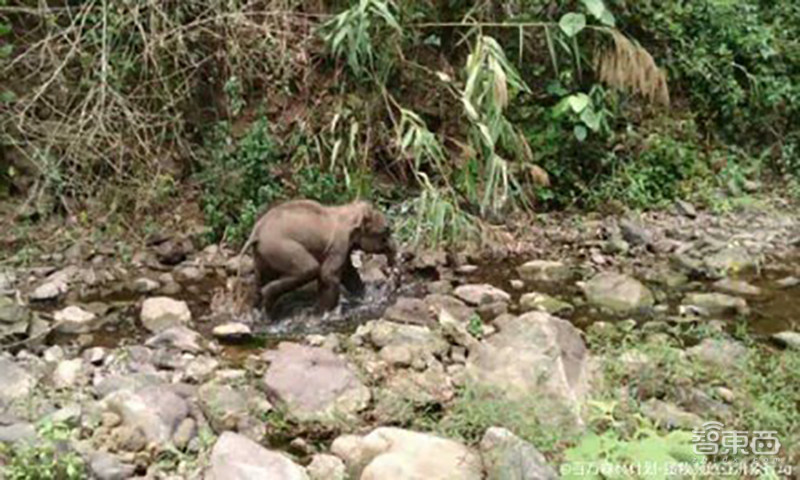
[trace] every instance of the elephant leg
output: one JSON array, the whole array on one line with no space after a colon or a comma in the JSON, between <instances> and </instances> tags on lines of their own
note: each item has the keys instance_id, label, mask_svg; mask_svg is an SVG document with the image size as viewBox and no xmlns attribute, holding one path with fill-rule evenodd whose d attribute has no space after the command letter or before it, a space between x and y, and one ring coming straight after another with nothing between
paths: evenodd
<instances>
[{"instance_id":1,"label":"elephant leg","mask_svg":"<svg viewBox=\"0 0 800 480\"><path fill-rule=\"evenodd\" d=\"M268 264L257 254L254 254L254 261L255 283L255 305L258 306L262 304L262 296L261 291L266 284L275 280L280 276L279 273L270 268Z\"/></svg>"},{"instance_id":2,"label":"elephant leg","mask_svg":"<svg viewBox=\"0 0 800 480\"><path fill-rule=\"evenodd\" d=\"M320 266L316 259L299 243L291 242L284 242L273 245L265 245L259 252L269 263L270 271L276 273L276 278L268 282L262 287L260 292L261 300L260 307L268 311L277 299L282 295L300 287L320 276Z\"/></svg>"},{"instance_id":3,"label":"elephant leg","mask_svg":"<svg viewBox=\"0 0 800 480\"><path fill-rule=\"evenodd\" d=\"M362 296L365 290L365 286L358 271L352 263L352 258L348 255L347 259L342 269L341 282L344 287L352 294L358 296Z\"/></svg>"},{"instance_id":4,"label":"elephant leg","mask_svg":"<svg viewBox=\"0 0 800 480\"><path fill-rule=\"evenodd\" d=\"M338 303L340 294L340 289L342 270L349 261L348 249L344 247L334 247L331 252L342 252L340 253L334 253L326 259L321 267L319 276L320 288L318 307L318 311L322 312L333 309Z\"/></svg>"}]
</instances>

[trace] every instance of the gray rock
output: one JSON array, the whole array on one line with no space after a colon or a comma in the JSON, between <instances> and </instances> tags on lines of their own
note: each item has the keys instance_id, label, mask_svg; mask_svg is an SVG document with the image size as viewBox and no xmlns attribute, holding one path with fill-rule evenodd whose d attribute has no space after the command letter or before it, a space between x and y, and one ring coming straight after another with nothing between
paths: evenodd
<instances>
[{"instance_id":1,"label":"gray rock","mask_svg":"<svg viewBox=\"0 0 800 480\"><path fill-rule=\"evenodd\" d=\"M98 480L124 480L133 477L135 473L135 466L123 463L114 455L104 452L97 452L92 454L89 460L89 468L94 477Z\"/></svg>"},{"instance_id":2,"label":"gray rock","mask_svg":"<svg viewBox=\"0 0 800 480\"><path fill-rule=\"evenodd\" d=\"M691 430L699 427L704 422L700 417L692 413L684 411L675 405L655 399L651 399L641 405L641 409L644 416L660 426L670 429L676 429Z\"/></svg>"},{"instance_id":3,"label":"gray rock","mask_svg":"<svg viewBox=\"0 0 800 480\"><path fill-rule=\"evenodd\" d=\"M67 292L68 288L67 283L62 281L50 281L39 286L30 294L29 299L36 302L52 301L58 298L62 295Z\"/></svg>"},{"instance_id":4,"label":"gray rock","mask_svg":"<svg viewBox=\"0 0 800 480\"><path fill-rule=\"evenodd\" d=\"M123 421L123 425L135 429L141 429L149 443L154 443L158 445L165 445L170 442L174 433L183 420L189 415L189 407L185 400L169 389L157 387L146 387L135 392L128 390L119 390L107 396L103 401L104 406L110 411L119 415Z\"/></svg>"},{"instance_id":5,"label":"gray rock","mask_svg":"<svg viewBox=\"0 0 800 480\"><path fill-rule=\"evenodd\" d=\"M729 370L738 367L747 357L748 352L746 347L740 343L732 340L724 339L716 339L706 338L699 344L686 350L687 355L692 359L723 370Z\"/></svg>"},{"instance_id":6,"label":"gray rock","mask_svg":"<svg viewBox=\"0 0 800 480\"><path fill-rule=\"evenodd\" d=\"M619 221L619 225L620 231L624 240L633 246L637 246L641 245L645 246L653 243L653 234L649 231L637 220L630 218L625 218Z\"/></svg>"},{"instance_id":7,"label":"gray rock","mask_svg":"<svg viewBox=\"0 0 800 480\"><path fill-rule=\"evenodd\" d=\"M442 310L446 310L454 317L462 323L468 323L476 312L473 308L469 307L459 299L449 295L431 294L425 297L424 301L434 319L439 316Z\"/></svg>"},{"instance_id":8,"label":"gray rock","mask_svg":"<svg viewBox=\"0 0 800 480\"><path fill-rule=\"evenodd\" d=\"M205 341L201 335L187 327L181 325L167 328L148 339L145 343L146 346L153 348L165 347L183 352L194 353L201 353L206 350L204 347Z\"/></svg>"},{"instance_id":9,"label":"gray rock","mask_svg":"<svg viewBox=\"0 0 800 480\"><path fill-rule=\"evenodd\" d=\"M562 262L541 260L534 260L525 263L517 268L517 270L522 280L528 283L545 282L564 282L570 279L572 274L570 268Z\"/></svg>"},{"instance_id":10,"label":"gray rock","mask_svg":"<svg viewBox=\"0 0 800 480\"><path fill-rule=\"evenodd\" d=\"M145 300L142 306L140 318L143 326L153 333L158 333L168 328L188 324L191 320L191 313L186 303L182 301L178 301L167 297L153 297Z\"/></svg>"},{"instance_id":11,"label":"gray rock","mask_svg":"<svg viewBox=\"0 0 800 480\"><path fill-rule=\"evenodd\" d=\"M94 388L96 395L100 398L104 398L116 392L124 390L138 390L147 387L163 384L164 380L158 375L154 373L140 372L122 375L111 375L98 379L96 378Z\"/></svg>"},{"instance_id":12,"label":"gray rock","mask_svg":"<svg viewBox=\"0 0 800 480\"><path fill-rule=\"evenodd\" d=\"M413 325L405 325L382 321L367 323L361 330L373 345L379 349L381 358L390 363L400 365L409 365L413 360L418 359L424 361L434 357L441 357L448 351L448 344L439 334L426 327Z\"/></svg>"},{"instance_id":13,"label":"gray rock","mask_svg":"<svg viewBox=\"0 0 800 480\"><path fill-rule=\"evenodd\" d=\"M92 332L98 329L102 326L100 319L95 313L85 310L77 306L69 306L54 313L54 318L58 325L57 330L62 333L73 334L83 334Z\"/></svg>"},{"instance_id":14,"label":"gray rock","mask_svg":"<svg viewBox=\"0 0 800 480\"><path fill-rule=\"evenodd\" d=\"M371 397L369 388L364 386L343 358L326 349L310 347L288 342L280 343L277 350L265 352L264 357L271 362L264 378L264 385L271 398L286 406L290 415L301 421L315 420L320 421L329 421L341 416L349 417L366 408Z\"/></svg>"},{"instance_id":15,"label":"gray rock","mask_svg":"<svg viewBox=\"0 0 800 480\"><path fill-rule=\"evenodd\" d=\"M0 296L0 324L15 324L28 321L30 317L30 313L24 306L17 303L11 298L3 296Z\"/></svg>"},{"instance_id":16,"label":"gray rock","mask_svg":"<svg viewBox=\"0 0 800 480\"><path fill-rule=\"evenodd\" d=\"M53 386L58 389L67 389L75 387L82 379L83 368L83 362L81 358L70 360L63 360L59 362L52 376Z\"/></svg>"},{"instance_id":17,"label":"gray rock","mask_svg":"<svg viewBox=\"0 0 800 480\"><path fill-rule=\"evenodd\" d=\"M786 289L792 288L800 286L800 278L790 276L782 279L775 283L780 287Z\"/></svg>"},{"instance_id":18,"label":"gray rock","mask_svg":"<svg viewBox=\"0 0 800 480\"><path fill-rule=\"evenodd\" d=\"M675 204L676 209L679 214L691 219L695 219L697 217L697 213L696 208L692 204L682 200L677 200Z\"/></svg>"},{"instance_id":19,"label":"gray rock","mask_svg":"<svg viewBox=\"0 0 800 480\"><path fill-rule=\"evenodd\" d=\"M468 304L475 306L499 302L508 302L512 299L508 293L498 288L488 284L471 284L457 287L454 291L454 295Z\"/></svg>"},{"instance_id":20,"label":"gray rock","mask_svg":"<svg viewBox=\"0 0 800 480\"><path fill-rule=\"evenodd\" d=\"M211 454L209 471L205 474L205 480L263 480L267 479L286 480L308 480L305 470L281 453L268 450L244 436L231 432L224 432L215 443Z\"/></svg>"},{"instance_id":21,"label":"gray rock","mask_svg":"<svg viewBox=\"0 0 800 480\"><path fill-rule=\"evenodd\" d=\"M259 396L259 393L249 388L238 388L212 381L201 386L198 390L198 403L212 428L216 433L221 433L227 430L239 432L254 440L260 440L263 435L263 429L259 430L257 422L251 415L251 410L248 400ZM267 413L265 412L253 412L257 413Z\"/></svg>"},{"instance_id":22,"label":"gray rock","mask_svg":"<svg viewBox=\"0 0 800 480\"><path fill-rule=\"evenodd\" d=\"M699 312L708 316L748 315L749 311L747 303L744 299L720 293L693 293L686 296L682 303L685 307L690 307Z\"/></svg>"},{"instance_id":23,"label":"gray rock","mask_svg":"<svg viewBox=\"0 0 800 480\"><path fill-rule=\"evenodd\" d=\"M5 295L12 295L14 291L14 286L16 282L16 275L11 271L2 270L4 271L0 271L0 296Z\"/></svg>"},{"instance_id":24,"label":"gray rock","mask_svg":"<svg viewBox=\"0 0 800 480\"><path fill-rule=\"evenodd\" d=\"M187 266L178 269L175 275L179 282L199 282L204 278L205 274L202 270L196 267L192 266Z\"/></svg>"},{"instance_id":25,"label":"gray rock","mask_svg":"<svg viewBox=\"0 0 800 480\"><path fill-rule=\"evenodd\" d=\"M190 442L197 435L197 425L195 420L191 417L187 417L179 424L173 435L173 445L180 450L185 450Z\"/></svg>"},{"instance_id":26,"label":"gray rock","mask_svg":"<svg viewBox=\"0 0 800 480\"><path fill-rule=\"evenodd\" d=\"M209 379L217 369L219 366L219 361L212 357L204 356L195 359L189 362L185 370L186 378L191 381L198 383L202 383Z\"/></svg>"},{"instance_id":27,"label":"gray rock","mask_svg":"<svg viewBox=\"0 0 800 480\"><path fill-rule=\"evenodd\" d=\"M512 432L503 428L492 427L486 431L479 445L488 480L554 480L559 478L558 474L548 465L543 455L532 445L515 436Z\"/></svg>"},{"instance_id":28,"label":"gray rock","mask_svg":"<svg viewBox=\"0 0 800 480\"><path fill-rule=\"evenodd\" d=\"M212 331L212 335L220 340L235 341L243 340L252 337L252 331L248 325L238 322L231 322L215 326Z\"/></svg>"},{"instance_id":29,"label":"gray rock","mask_svg":"<svg viewBox=\"0 0 800 480\"><path fill-rule=\"evenodd\" d=\"M310 480L346 480L346 468L342 460L335 456L324 454L318 454L313 456L311 463L305 468Z\"/></svg>"},{"instance_id":30,"label":"gray rock","mask_svg":"<svg viewBox=\"0 0 800 480\"><path fill-rule=\"evenodd\" d=\"M772 339L782 346L792 349L796 350L800 350L800 333L791 331L785 331L773 335Z\"/></svg>"},{"instance_id":31,"label":"gray rock","mask_svg":"<svg viewBox=\"0 0 800 480\"><path fill-rule=\"evenodd\" d=\"M344 460L351 478L359 478L363 480L405 480L440 479L479 480L483 478L481 459L473 450L458 442L428 434L390 427L380 427L363 437L348 435L337 438L332 445L332 453Z\"/></svg>"},{"instance_id":32,"label":"gray rock","mask_svg":"<svg viewBox=\"0 0 800 480\"><path fill-rule=\"evenodd\" d=\"M761 295L761 289L744 281L726 278L718 281L713 284L713 288L717 291L723 293L738 296L748 296L753 297Z\"/></svg>"},{"instance_id":33,"label":"gray rock","mask_svg":"<svg viewBox=\"0 0 800 480\"><path fill-rule=\"evenodd\" d=\"M393 305L388 308L384 314L384 319L394 322L405 324L427 325L431 326L434 322L430 307L423 300L414 298L404 297L400 297Z\"/></svg>"},{"instance_id":34,"label":"gray rock","mask_svg":"<svg viewBox=\"0 0 800 480\"><path fill-rule=\"evenodd\" d=\"M36 430L33 424L29 423L13 423L15 424L0 426L0 443L9 444L25 443L32 444L36 442L37 438Z\"/></svg>"},{"instance_id":35,"label":"gray rock","mask_svg":"<svg viewBox=\"0 0 800 480\"><path fill-rule=\"evenodd\" d=\"M156 281L146 277L142 277L135 280L132 285L133 290L139 293L149 293L153 292L157 290L161 287L160 283Z\"/></svg>"},{"instance_id":36,"label":"gray rock","mask_svg":"<svg viewBox=\"0 0 800 480\"><path fill-rule=\"evenodd\" d=\"M654 306L654 298L650 290L637 280L629 276L621 274L608 272L598 274L582 287L589 303L618 314L629 314L641 309Z\"/></svg>"},{"instance_id":37,"label":"gray rock","mask_svg":"<svg viewBox=\"0 0 800 480\"><path fill-rule=\"evenodd\" d=\"M29 372L17 365L12 361L4 358L0 358L0 406L10 402L28 397L31 393L37 382L36 380Z\"/></svg>"},{"instance_id":38,"label":"gray rock","mask_svg":"<svg viewBox=\"0 0 800 480\"><path fill-rule=\"evenodd\" d=\"M721 250L707 257L703 260L703 264L710 274L722 277L744 270L756 267L756 261L745 249L738 247L729 247Z\"/></svg>"},{"instance_id":39,"label":"gray rock","mask_svg":"<svg viewBox=\"0 0 800 480\"><path fill-rule=\"evenodd\" d=\"M574 307L569 303L543 293L536 292L532 292L523 295L520 299L520 308L522 312L535 311L540 311L555 315L562 314L570 314L574 311Z\"/></svg>"},{"instance_id":40,"label":"gray rock","mask_svg":"<svg viewBox=\"0 0 800 480\"><path fill-rule=\"evenodd\" d=\"M106 349L102 347L93 347L88 349L83 352L82 357L87 363L94 365L98 365L102 364L107 355Z\"/></svg>"},{"instance_id":41,"label":"gray rock","mask_svg":"<svg viewBox=\"0 0 800 480\"><path fill-rule=\"evenodd\" d=\"M591 373L589 354L578 330L568 322L542 312L532 312L518 317L506 316L496 321L499 332L481 342L479 347L470 353L466 367L466 376L478 386L495 392L515 401L530 401L535 398L539 407L536 413L542 416L541 421L566 427L583 425L582 419L576 414L588 395Z\"/></svg>"}]
</instances>

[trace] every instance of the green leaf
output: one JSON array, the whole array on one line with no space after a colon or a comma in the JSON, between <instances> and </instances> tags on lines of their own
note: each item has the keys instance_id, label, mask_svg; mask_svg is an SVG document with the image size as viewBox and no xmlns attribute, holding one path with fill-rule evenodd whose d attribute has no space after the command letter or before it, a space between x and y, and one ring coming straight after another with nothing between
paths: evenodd
<instances>
[{"instance_id":1,"label":"green leaf","mask_svg":"<svg viewBox=\"0 0 800 480\"><path fill-rule=\"evenodd\" d=\"M0 36L2 36L6 35L11 32L11 28L10 24L6 23L0 23Z\"/></svg>"},{"instance_id":2,"label":"green leaf","mask_svg":"<svg viewBox=\"0 0 800 480\"><path fill-rule=\"evenodd\" d=\"M583 14L577 13L568 13L563 16L559 22L559 25L562 30L567 36L571 37L575 36L586 27L586 18Z\"/></svg>"},{"instance_id":3,"label":"green leaf","mask_svg":"<svg viewBox=\"0 0 800 480\"><path fill-rule=\"evenodd\" d=\"M574 128L574 134L576 138L579 142L583 142L588 136L588 131L585 126L581 125L576 125Z\"/></svg>"},{"instance_id":4,"label":"green leaf","mask_svg":"<svg viewBox=\"0 0 800 480\"><path fill-rule=\"evenodd\" d=\"M582 113L580 118L586 125L590 129L594 132L598 132L600 129L601 120L601 116L594 111L593 108L586 108Z\"/></svg>"},{"instance_id":5,"label":"green leaf","mask_svg":"<svg viewBox=\"0 0 800 480\"><path fill-rule=\"evenodd\" d=\"M589 105L591 101L590 97L584 93L580 93L572 95L568 98L569 105L576 114L579 114L586 109Z\"/></svg>"},{"instance_id":6,"label":"green leaf","mask_svg":"<svg viewBox=\"0 0 800 480\"><path fill-rule=\"evenodd\" d=\"M0 47L0 58L6 58L10 56L12 54L14 47L12 44L7 44Z\"/></svg>"},{"instance_id":7,"label":"green leaf","mask_svg":"<svg viewBox=\"0 0 800 480\"><path fill-rule=\"evenodd\" d=\"M598 19L602 23L613 28L615 25L615 20L613 15L608 9L602 0L582 0L582 2L592 16Z\"/></svg>"},{"instance_id":8,"label":"green leaf","mask_svg":"<svg viewBox=\"0 0 800 480\"><path fill-rule=\"evenodd\" d=\"M8 90L3 90L0 94L0 103L1 103L5 104L14 102L17 98L16 94L12 91Z\"/></svg>"}]
</instances>

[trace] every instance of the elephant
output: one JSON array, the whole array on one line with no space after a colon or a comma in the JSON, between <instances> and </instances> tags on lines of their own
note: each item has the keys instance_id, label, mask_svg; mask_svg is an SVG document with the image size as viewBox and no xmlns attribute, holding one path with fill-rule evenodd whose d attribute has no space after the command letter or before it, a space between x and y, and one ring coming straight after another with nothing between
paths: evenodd
<instances>
[{"instance_id":1,"label":"elephant","mask_svg":"<svg viewBox=\"0 0 800 480\"><path fill-rule=\"evenodd\" d=\"M333 309L338 304L341 285L354 294L361 295L364 290L364 284L351 260L351 252L357 249L367 253L388 255L389 264L393 267L397 249L386 217L367 201L359 201L337 206L325 206L311 200L293 200L271 207L258 220L241 251L240 258L249 247L253 248L256 283L256 307L268 312L281 295L301 287L314 280L318 281L319 292L317 308L319 313Z\"/></svg>"}]
</instances>

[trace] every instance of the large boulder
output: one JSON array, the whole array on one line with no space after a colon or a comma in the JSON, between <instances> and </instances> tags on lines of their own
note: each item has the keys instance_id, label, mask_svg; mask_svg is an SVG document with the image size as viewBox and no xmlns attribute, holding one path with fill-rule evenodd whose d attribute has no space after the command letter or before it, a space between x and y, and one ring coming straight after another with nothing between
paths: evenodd
<instances>
[{"instance_id":1,"label":"large boulder","mask_svg":"<svg viewBox=\"0 0 800 480\"><path fill-rule=\"evenodd\" d=\"M628 314L647 307L652 307L654 303L654 298L650 290L637 280L629 276L610 272L598 274L583 286L583 290L590 304L618 314Z\"/></svg>"},{"instance_id":2,"label":"large boulder","mask_svg":"<svg viewBox=\"0 0 800 480\"><path fill-rule=\"evenodd\" d=\"M537 412L543 421L565 426L583 426L579 411L590 389L591 365L588 352L579 332L571 323L542 312L531 312L518 317L505 316L497 321L498 333L482 341L478 347L471 352L466 365L466 378L482 390L496 392L513 401L537 401Z\"/></svg>"},{"instance_id":3,"label":"large boulder","mask_svg":"<svg viewBox=\"0 0 800 480\"><path fill-rule=\"evenodd\" d=\"M154 297L146 299L143 303L141 311L141 321L143 326L152 333L159 333L171 327L188 324L191 319L191 313L186 303L182 301L178 301L167 297Z\"/></svg>"},{"instance_id":4,"label":"large boulder","mask_svg":"<svg viewBox=\"0 0 800 480\"><path fill-rule=\"evenodd\" d=\"M263 355L271 363L264 377L264 386L272 399L286 406L290 415L301 421L325 421L344 416L350 416L364 409L371 398L370 391L360 380L344 359L327 349L304 346L294 343L284 342L279 345L277 350L267 352Z\"/></svg>"},{"instance_id":5,"label":"large boulder","mask_svg":"<svg viewBox=\"0 0 800 480\"><path fill-rule=\"evenodd\" d=\"M337 438L332 445L332 452L344 460L350 474L350 478L364 480L479 480L483 478L481 459L473 450L458 442L433 435L390 427L380 427L363 437L348 435Z\"/></svg>"},{"instance_id":6,"label":"large boulder","mask_svg":"<svg viewBox=\"0 0 800 480\"><path fill-rule=\"evenodd\" d=\"M534 446L518 437L508 430L503 428L491 427L485 433L479 446L487 476L487 480L554 480L559 478L557 473L548 465L545 458Z\"/></svg>"},{"instance_id":7,"label":"large boulder","mask_svg":"<svg viewBox=\"0 0 800 480\"><path fill-rule=\"evenodd\" d=\"M224 432L215 443L211 454L209 470L205 473L205 480L308 480L305 470L283 454L265 448L244 436L231 432Z\"/></svg>"}]
</instances>

